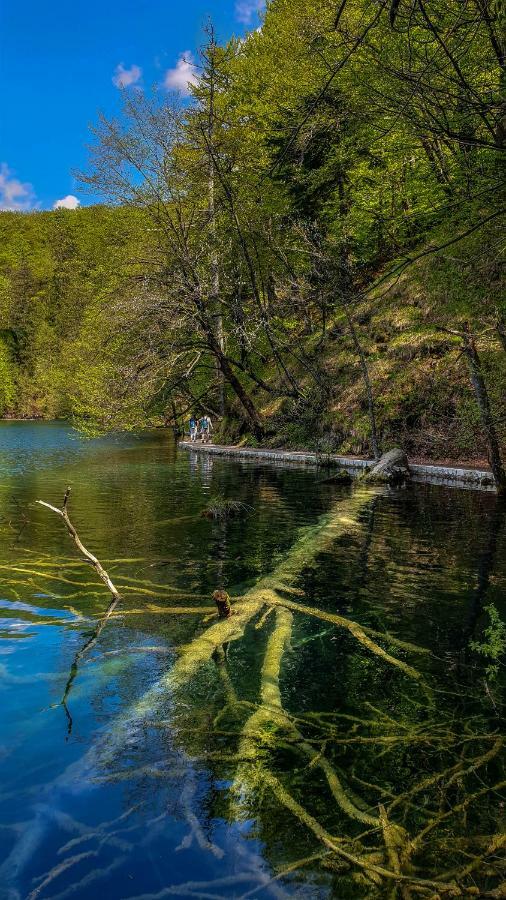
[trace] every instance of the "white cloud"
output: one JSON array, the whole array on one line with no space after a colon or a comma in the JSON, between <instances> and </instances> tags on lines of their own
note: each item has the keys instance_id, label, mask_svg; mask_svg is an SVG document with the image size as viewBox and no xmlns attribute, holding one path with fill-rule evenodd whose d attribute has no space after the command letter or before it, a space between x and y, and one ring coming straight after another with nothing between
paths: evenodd
<instances>
[{"instance_id":1,"label":"white cloud","mask_svg":"<svg viewBox=\"0 0 506 900\"><path fill-rule=\"evenodd\" d=\"M124 63L119 63L116 68L112 80L113 84L119 89L128 87L137 84L141 78L142 74L142 69L137 65L133 64L129 69L125 68Z\"/></svg>"},{"instance_id":2,"label":"white cloud","mask_svg":"<svg viewBox=\"0 0 506 900\"><path fill-rule=\"evenodd\" d=\"M251 24L254 18L262 13L265 7L265 3L264 0L237 0L235 9L235 13L238 20L246 25Z\"/></svg>"},{"instance_id":3,"label":"white cloud","mask_svg":"<svg viewBox=\"0 0 506 900\"><path fill-rule=\"evenodd\" d=\"M21 211L26 211L31 209L34 204L35 197L32 185L26 182L24 183L14 177L6 163L0 164L0 210Z\"/></svg>"},{"instance_id":4,"label":"white cloud","mask_svg":"<svg viewBox=\"0 0 506 900\"><path fill-rule=\"evenodd\" d=\"M63 198L56 201L53 206L54 210L62 208L64 209L75 210L80 204L78 198L73 195L68 195Z\"/></svg>"},{"instance_id":5,"label":"white cloud","mask_svg":"<svg viewBox=\"0 0 506 900\"><path fill-rule=\"evenodd\" d=\"M175 68L167 70L164 80L164 87L168 90L177 90L184 94L190 94L190 85L196 85L199 79L193 55L188 51L180 55Z\"/></svg>"}]
</instances>

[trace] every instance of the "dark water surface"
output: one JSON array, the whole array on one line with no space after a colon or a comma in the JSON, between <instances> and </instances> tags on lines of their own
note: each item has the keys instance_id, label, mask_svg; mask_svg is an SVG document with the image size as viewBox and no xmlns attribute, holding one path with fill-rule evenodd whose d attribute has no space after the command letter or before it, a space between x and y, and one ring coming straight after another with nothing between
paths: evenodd
<instances>
[{"instance_id":1,"label":"dark water surface","mask_svg":"<svg viewBox=\"0 0 506 900\"><path fill-rule=\"evenodd\" d=\"M506 616L506 529L503 510L494 495L422 485L381 492L322 484L322 473L178 452L164 432L86 440L63 424L1 423L0 428L0 716L0 896L4 898L147 898L180 897L335 898L443 896L451 888L481 896L504 896L506 779L503 746L504 659L498 659ZM214 624L211 592L224 585L236 598L278 568L291 551L292 572L277 596L300 608L262 607L246 622L244 635L177 682L169 680L194 640ZM70 514L85 545L100 557L125 599L85 651L111 599L91 568L82 562L59 517L34 503L39 498L59 505L67 484L72 486ZM223 522L202 518L201 511L217 496L241 500L248 508L243 516ZM382 635L340 626L324 616L341 615Z\"/></svg>"}]
</instances>

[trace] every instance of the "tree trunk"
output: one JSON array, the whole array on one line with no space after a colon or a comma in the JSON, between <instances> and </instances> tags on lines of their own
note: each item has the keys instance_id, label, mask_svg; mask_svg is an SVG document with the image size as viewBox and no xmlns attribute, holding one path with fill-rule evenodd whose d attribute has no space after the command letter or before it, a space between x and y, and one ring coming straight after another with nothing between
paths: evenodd
<instances>
[{"instance_id":1,"label":"tree trunk","mask_svg":"<svg viewBox=\"0 0 506 900\"><path fill-rule=\"evenodd\" d=\"M483 425L487 444L489 459L496 485L499 493L506 493L506 474L503 466L498 438L491 410L487 389L485 384L481 362L474 338L466 322L464 340L464 352L469 366L470 376Z\"/></svg>"},{"instance_id":2,"label":"tree trunk","mask_svg":"<svg viewBox=\"0 0 506 900\"><path fill-rule=\"evenodd\" d=\"M446 192L451 195L452 193L451 182L448 173L446 162L440 148L436 144L437 139L433 138L434 144L425 136L420 135L420 139L422 146L429 161L434 175L436 179Z\"/></svg>"},{"instance_id":3,"label":"tree trunk","mask_svg":"<svg viewBox=\"0 0 506 900\"><path fill-rule=\"evenodd\" d=\"M506 352L506 321L503 315L498 315L496 325L496 329L499 339L504 351Z\"/></svg>"},{"instance_id":4,"label":"tree trunk","mask_svg":"<svg viewBox=\"0 0 506 900\"><path fill-rule=\"evenodd\" d=\"M344 241L341 247L341 266L340 277L343 294L341 301L341 305L345 314L354 346L358 356L366 393L370 426L372 452L377 461L381 455L381 450L377 430L374 398L369 373L366 356L360 342L353 318L348 308L347 300L353 293L352 265L350 259L350 248L348 242ZM345 188L345 180L342 172L338 178L338 186L341 216L345 219L349 210L349 202L346 197Z\"/></svg>"},{"instance_id":5,"label":"tree trunk","mask_svg":"<svg viewBox=\"0 0 506 900\"><path fill-rule=\"evenodd\" d=\"M209 324L203 323L209 348L216 360L219 367L220 371L238 398L246 413L254 434L258 441L263 439L264 431L257 410L251 398L234 372L232 367L226 356L222 351L218 342L213 328Z\"/></svg>"},{"instance_id":6,"label":"tree trunk","mask_svg":"<svg viewBox=\"0 0 506 900\"><path fill-rule=\"evenodd\" d=\"M345 303L343 305L352 338L359 360L366 392L371 434L371 443L373 454L375 459L379 459L381 455L381 450L378 437L375 413L375 403L368 368L366 357L360 342L354 322Z\"/></svg>"},{"instance_id":7,"label":"tree trunk","mask_svg":"<svg viewBox=\"0 0 506 900\"><path fill-rule=\"evenodd\" d=\"M215 100L217 71L216 66L216 46L214 30L211 25L208 30L209 42L207 49L207 75L209 83L207 133L205 137L208 168L208 203L210 244L210 306L214 331L221 353L225 352L222 306L220 298L220 276L217 237L217 232L215 198L215 164L213 152L215 125ZM221 369L217 364L218 390L218 407L222 418L225 413L225 383Z\"/></svg>"},{"instance_id":8,"label":"tree trunk","mask_svg":"<svg viewBox=\"0 0 506 900\"><path fill-rule=\"evenodd\" d=\"M263 440L264 432L258 413L253 402L245 390L242 384L235 374L225 355L223 354L217 354L218 362L222 373L236 394L247 414L255 436L259 440Z\"/></svg>"},{"instance_id":9,"label":"tree trunk","mask_svg":"<svg viewBox=\"0 0 506 900\"><path fill-rule=\"evenodd\" d=\"M211 307L216 337L221 353L224 354L225 350L223 320L220 298L220 280L216 222L215 203L215 178L213 155L209 155L208 204L210 229L211 279ZM225 382L221 368L217 363L218 383L218 407L221 418L225 415Z\"/></svg>"},{"instance_id":10,"label":"tree trunk","mask_svg":"<svg viewBox=\"0 0 506 900\"><path fill-rule=\"evenodd\" d=\"M184 434L184 426L182 430L179 423L179 419L174 399L172 399L171 402L172 413L173 429L174 434L176 438Z\"/></svg>"}]
</instances>

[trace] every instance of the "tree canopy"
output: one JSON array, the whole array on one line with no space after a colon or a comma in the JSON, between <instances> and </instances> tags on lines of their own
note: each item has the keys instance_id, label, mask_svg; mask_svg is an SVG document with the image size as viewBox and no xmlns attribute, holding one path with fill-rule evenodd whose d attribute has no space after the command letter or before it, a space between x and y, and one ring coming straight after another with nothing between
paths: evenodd
<instances>
[{"instance_id":1,"label":"tree canopy","mask_svg":"<svg viewBox=\"0 0 506 900\"><path fill-rule=\"evenodd\" d=\"M180 98L124 94L124 112L117 121L99 120L89 168L81 179L110 204L71 212L2 214L0 370L3 374L0 407L10 414L72 415L90 427L137 427L151 421L182 421L191 409L217 413L223 434L375 454L396 437L411 451L428 456L490 454L505 441L505 418L504 163L506 132L506 12L502 0L445 0L435 8L421 0L350 0L315 2L270 0L261 29L220 47L210 26L201 53L200 78L189 103Z\"/></svg>"}]
</instances>

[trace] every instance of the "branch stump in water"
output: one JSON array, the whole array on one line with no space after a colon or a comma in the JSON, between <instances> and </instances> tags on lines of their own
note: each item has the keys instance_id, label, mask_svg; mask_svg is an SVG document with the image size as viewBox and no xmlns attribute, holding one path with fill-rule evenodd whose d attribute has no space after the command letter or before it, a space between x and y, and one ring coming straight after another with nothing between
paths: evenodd
<instances>
[{"instance_id":1,"label":"branch stump in water","mask_svg":"<svg viewBox=\"0 0 506 900\"><path fill-rule=\"evenodd\" d=\"M213 594L213 599L216 604L219 618L222 619L228 619L233 613L229 594L223 590L216 590Z\"/></svg>"},{"instance_id":2,"label":"branch stump in water","mask_svg":"<svg viewBox=\"0 0 506 900\"><path fill-rule=\"evenodd\" d=\"M385 453L366 475L365 480L371 483L377 483L398 484L410 479L410 472L408 460L405 452L401 448L396 448Z\"/></svg>"}]
</instances>

